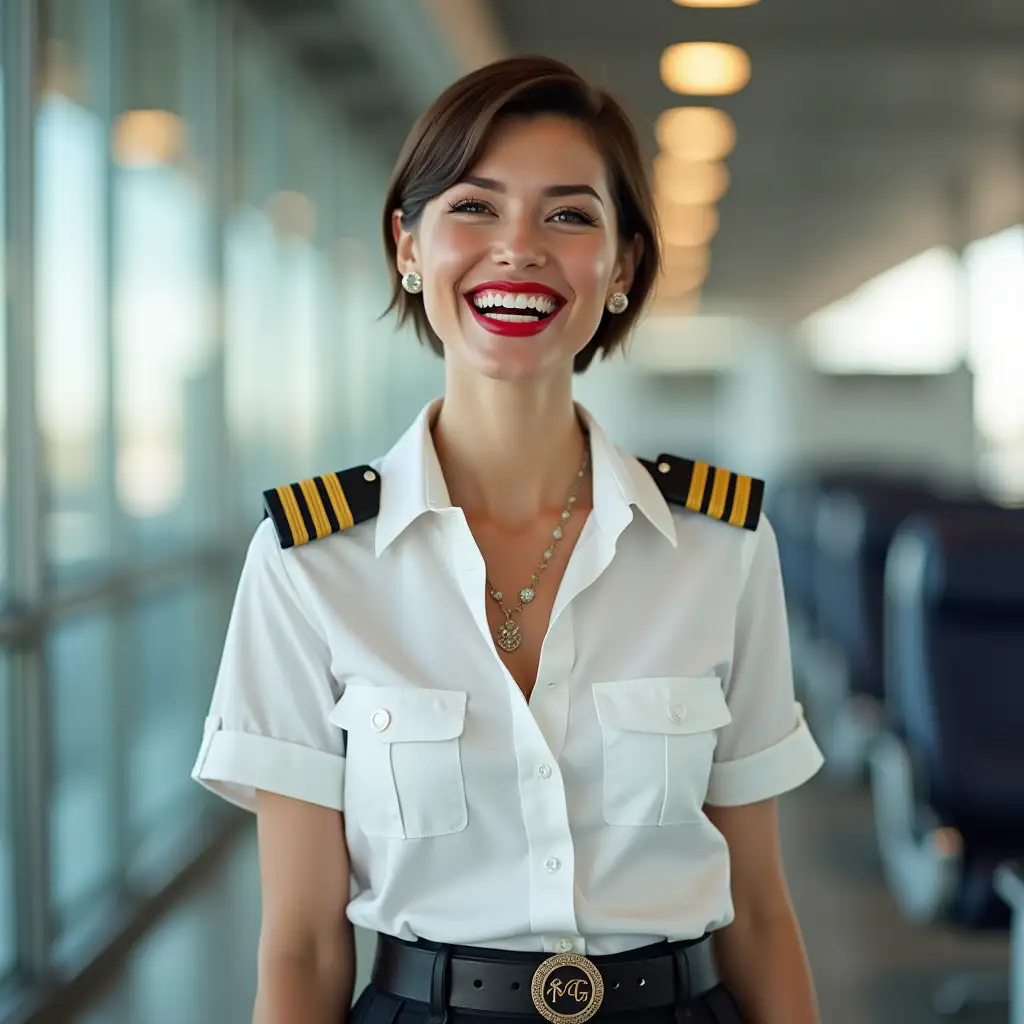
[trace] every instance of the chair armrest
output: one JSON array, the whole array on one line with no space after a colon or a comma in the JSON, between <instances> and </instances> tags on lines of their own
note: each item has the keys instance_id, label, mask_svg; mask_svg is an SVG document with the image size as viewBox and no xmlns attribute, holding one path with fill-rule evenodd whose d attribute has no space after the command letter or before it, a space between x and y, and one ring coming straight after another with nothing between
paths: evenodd
<instances>
[{"instance_id":1,"label":"chair armrest","mask_svg":"<svg viewBox=\"0 0 1024 1024\"><path fill-rule=\"evenodd\" d=\"M950 910L961 878L963 850L962 840L957 830L945 825L920 794L909 753L902 741L889 731L883 731L873 741L869 758L876 833L883 870L890 889L905 916L916 922L927 923L942 919Z\"/></svg>"},{"instance_id":2,"label":"chair armrest","mask_svg":"<svg viewBox=\"0 0 1024 1024\"><path fill-rule=\"evenodd\" d=\"M1024 912L1024 861L1006 861L996 869L994 882L996 890L1001 897L1015 913Z\"/></svg>"}]
</instances>

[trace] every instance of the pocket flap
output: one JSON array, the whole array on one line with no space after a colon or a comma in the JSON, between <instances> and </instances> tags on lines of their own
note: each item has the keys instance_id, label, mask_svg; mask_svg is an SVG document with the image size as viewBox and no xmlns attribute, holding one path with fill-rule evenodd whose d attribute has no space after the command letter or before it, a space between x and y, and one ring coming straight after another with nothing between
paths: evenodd
<instances>
[{"instance_id":1,"label":"pocket flap","mask_svg":"<svg viewBox=\"0 0 1024 1024\"><path fill-rule=\"evenodd\" d=\"M616 681L593 684L593 690L598 716L602 727L620 730L667 734L684 734L718 729L730 723L731 715L722 690L720 678L714 677L681 678L673 677Z\"/></svg>"},{"instance_id":2,"label":"pocket flap","mask_svg":"<svg viewBox=\"0 0 1024 1024\"><path fill-rule=\"evenodd\" d=\"M343 729L379 739L382 743L451 740L463 733L467 693L456 691L407 687L379 687L362 684L349 684L329 716L329 721Z\"/></svg>"}]
</instances>

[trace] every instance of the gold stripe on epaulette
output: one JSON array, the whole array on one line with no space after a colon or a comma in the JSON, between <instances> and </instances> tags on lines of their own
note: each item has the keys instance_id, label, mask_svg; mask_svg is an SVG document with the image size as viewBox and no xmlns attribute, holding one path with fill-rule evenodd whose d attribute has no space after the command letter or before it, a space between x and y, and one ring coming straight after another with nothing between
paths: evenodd
<instances>
[{"instance_id":1,"label":"gold stripe on epaulette","mask_svg":"<svg viewBox=\"0 0 1024 1024\"><path fill-rule=\"evenodd\" d=\"M337 520L342 530L352 527L354 523L354 518L343 490L336 474L331 473L322 477Z\"/></svg>"},{"instance_id":2,"label":"gold stripe on epaulette","mask_svg":"<svg viewBox=\"0 0 1024 1024\"><path fill-rule=\"evenodd\" d=\"M293 542L296 546L308 543L310 538L293 491L290 486L285 485L276 488L292 534Z\"/></svg>"},{"instance_id":3,"label":"gold stripe on epaulette","mask_svg":"<svg viewBox=\"0 0 1024 1024\"><path fill-rule=\"evenodd\" d=\"M714 477L711 496L707 514L712 518L720 520L724 513L727 492L732 473L728 470L716 467L714 471Z\"/></svg>"},{"instance_id":4,"label":"gold stripe on epaulette","mask_svg":"<svg viewBox=\"0 0 1024 1024\"><path fill-rule=\"evenodd\" d=\"M316 533L316 539L321 539L327 536L332 532L329 520L320 495L315 479L309 478L299 482L299 486L305 499Z\"/></svg>"},{"instance_id":5,"label":"gold stripe on epaulette","mask_svg":"<svg viewBox=\"0 0 1024 1024\"><path fill-rule=\"evenodd\" d=\"M743 526L747 516L751 492L752 478L746 475L737 475L732 512L728 520L731 525L738 526Z\"/></svg>"},{"instance_id":6,"label":"gold stripe on epaulette","mask_svg":"<svg viewBox=\"0 0 1024 1024\"><path fill-rule=\"evenodd\" d=\"M693 512L700 512L706 487L710 467L707 462L696 462L694 466L685 507Z\"/></svg>"}]
</instances>

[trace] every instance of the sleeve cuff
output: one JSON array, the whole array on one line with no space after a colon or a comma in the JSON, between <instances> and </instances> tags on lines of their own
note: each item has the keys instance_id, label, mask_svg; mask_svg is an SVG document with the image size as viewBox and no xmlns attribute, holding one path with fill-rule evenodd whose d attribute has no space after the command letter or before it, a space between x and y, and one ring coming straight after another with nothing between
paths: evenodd
<instances>
[{"instance_id":1,"label":"sleeve cuff","mask_svg":"<svg viewBox=\"0 0 1024 1024\"><path fill-rule=\"evenodd\" d=\"M732 761L718 762L713 765L706 799L706 803L713 806L738 806L765 800L782 794L798 787L815 775L824 763L824 758L803 718L802 710L798 704L799 720L794 730L780 742L758 753Z\"/></svg>"},{"instance_id":2,"label":"sleeve cuff","mask_svg":"<svg viewBox=\"0 0 1024 1024\"><path fill-rule=\"evenodd\" d=\"M256 811L256 790L260 789L341 811L343 806L345 758L297 744L249 733L225 730L219 717L214 716L206 720L202 745L191 774L193 780L224 799L248 811Z\"/></svg>"}]
</instances>

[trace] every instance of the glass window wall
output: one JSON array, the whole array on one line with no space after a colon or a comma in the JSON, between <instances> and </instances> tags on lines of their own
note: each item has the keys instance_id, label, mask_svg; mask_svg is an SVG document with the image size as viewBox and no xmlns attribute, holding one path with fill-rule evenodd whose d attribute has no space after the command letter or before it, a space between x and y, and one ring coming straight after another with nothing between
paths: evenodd
<instances>
[{"instance_id":1,"label":"glass window wall","mask_svg":"<svg viewBox=\"0 0 1024 1024\"><path fill-rule=\"evenodd\" d=\"M94 53L95 5L67 0L48 0L40 5L40 89L36 120L35 270L38 410L48 484L44 542L51 573L58 586L77 584L101 571L109 556L109 510L106 495L107 418L105 229L106 129L99 105L102 88Z\"/></svg>"},{"instance_id":2,"label":"glass window wall","mask_svg":"<svg viewBox=\"0 0 1024 1024\"><path fill-rule=\"evenodd\" d=\"M202 162L203 110L190 109L191 82L202 73L195 65L202 48L190 46L199 12L199 2L168 3L163 0L136 0L126 5L129 44L123 55L122 98L113 136L115 162L114 237L115 250L114 331L117 496L122 510L127 551L135 558L167 558L217 529L209 518L210 500L198 487L206 477L208 449L201 442L212 426L203 402L214 367L212 298L210 169Z\"/></svg>"}]
</instances>

